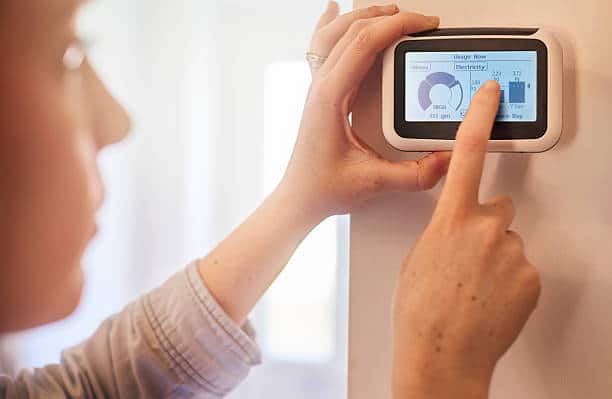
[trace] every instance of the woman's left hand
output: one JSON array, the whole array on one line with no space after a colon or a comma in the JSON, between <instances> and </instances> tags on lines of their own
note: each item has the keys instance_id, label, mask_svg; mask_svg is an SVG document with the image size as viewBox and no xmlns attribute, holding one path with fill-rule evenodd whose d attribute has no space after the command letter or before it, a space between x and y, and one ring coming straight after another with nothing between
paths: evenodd
<instances>
[{"instance_id":1,"label":"woman's left hand","mask_svg":"<svg viewBox=\"0 0 612 399\"><path fill-rule=\"evenodd\" d=\"M395 191L417 191L431 189L447 171L450 158L450 153L434 153L416 161L391 162L383 158L359 139L353 130L349 120L353 102L362 81L374 63L379 53L405 34L432 29L438 26L439 19L418 14L400 12L395 5L370 7L339 16L337 3L331 2L319 22L309 51L327 59L322 66L311 65L313 80L304 110L299 133L292 157L280 187L287 189L300 205L307 208L321 218L335 214L349 213L380 194Z\"/></svg>"}]
</instances>

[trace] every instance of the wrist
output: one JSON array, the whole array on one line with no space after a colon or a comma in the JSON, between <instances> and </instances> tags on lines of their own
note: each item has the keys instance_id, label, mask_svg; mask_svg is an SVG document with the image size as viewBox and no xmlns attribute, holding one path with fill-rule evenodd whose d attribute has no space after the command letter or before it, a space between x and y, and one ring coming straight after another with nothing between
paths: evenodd
<instances>
[{"instance_id":1,"label":"wrist","mask_svg":"<svg viewBox=\"0 0 612 399\"><path fill-rule=\"evenodd\" d=\"M396 359L394 363L392 381L393 399L452 399L459 398L482 399L488 398L493 369L473 369L468 366L441 359L438 353L427 358L415 359L406 365L404 360L400 362Z\"/></svg>"},{"instance_id":2,"label":"wrist","mask_svg":"<svg viewBox=\"0 0 612 399\"><path fill-rule=\"evenodd\" d=\"M309 192L305 192L298 187L283 180L276 188L268 199L275 203L280 207L290 212L295 219L301 224L313 228L332 214L326 211L320 198L317 198Z\"/></svg>"}]
</instances>

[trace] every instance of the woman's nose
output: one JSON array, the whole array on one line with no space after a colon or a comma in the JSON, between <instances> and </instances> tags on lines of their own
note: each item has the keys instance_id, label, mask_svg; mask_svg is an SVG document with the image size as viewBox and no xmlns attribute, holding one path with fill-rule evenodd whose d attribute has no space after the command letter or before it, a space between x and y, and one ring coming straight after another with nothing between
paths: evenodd
<instances>
[{"instance_id":1,"label":"woman's nose","mask_svg":"<svg viewBox=\"0 0 612 399\"><path fill-rule=\"evenodd\" d=\"M121 141L127 137L131 128L131 120L127 112L108 90L96 74L93 69L89 75L89 102L91 109L93 128L95 129L96 143L100 149Z\"/></svg>"}]
</instances>

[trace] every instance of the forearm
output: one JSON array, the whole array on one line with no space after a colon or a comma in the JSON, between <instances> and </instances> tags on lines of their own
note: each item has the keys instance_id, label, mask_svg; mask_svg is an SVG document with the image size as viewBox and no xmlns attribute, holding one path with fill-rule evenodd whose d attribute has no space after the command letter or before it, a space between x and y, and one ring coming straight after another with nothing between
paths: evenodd
<instances>
[{"instance_id":1,"label":"forearm","mask_svg":"<svg viewBox=\"0 0 612 399\"><path fill-rule=\"evenodd\" d=\"M223 241L206 257L198 262L198 271L211 293L227 314L240 326L257 302L284 267L299 244L305 237L323 218L320 212L313 208L307 200L285 185L281 184L262 204L254 213Z\"/></svg>"}]
</instances>

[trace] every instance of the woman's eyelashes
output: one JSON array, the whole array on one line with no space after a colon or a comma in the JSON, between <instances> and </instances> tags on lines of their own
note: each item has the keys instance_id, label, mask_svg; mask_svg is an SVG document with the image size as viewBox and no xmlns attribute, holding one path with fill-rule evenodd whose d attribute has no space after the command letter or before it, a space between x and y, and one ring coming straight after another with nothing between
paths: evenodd
<instances>
[{"instance_id":1,"label":"woman's eyelashes","mask_svg":"<svg viewBox=\"0 0 612 399\"><path fill-rule=\"evenodd\" d=\"M67 71L76 71L80 70L84 63L87 56L87 46L85 42L81 40L75 40L70 43L63 54L62 63L64 67Z\"/></svg>"}]
</instances>

